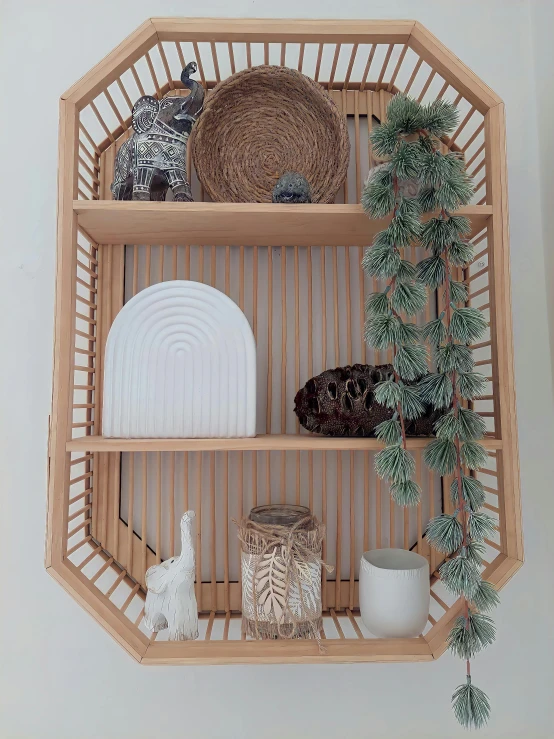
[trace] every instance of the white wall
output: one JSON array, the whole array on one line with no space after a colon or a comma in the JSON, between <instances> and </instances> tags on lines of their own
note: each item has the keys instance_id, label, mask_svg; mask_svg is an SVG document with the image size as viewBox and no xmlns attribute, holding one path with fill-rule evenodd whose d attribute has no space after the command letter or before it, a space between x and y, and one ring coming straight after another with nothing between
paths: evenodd
<instances>
[{"instance_id":1,"label":"white wall","mask_svg":"<svg viewBox=\"0 0 554 739\"><path fill-rule=\"evenodd\" d=\"M462 736L449 710L450 693L463 677L463 664L446 654L435 664L395 665L148 668L136 664L43 570L47 417L49 413L55 252L57 101L60 94L148 16L194 14L253 17L414 17L424 23L504 99L507 107L514 325L526 554L526 565L502 593L502 603L495 615L499 632L496 644L474 661L474 680L489 692L495 713L482 737L552 737L552 690L554 686L552 556L554 434L550 352L546 313L545 244L549 284L552 278L549 231L553 223L554 158L550 118L554 104L552 81L552 0L535 3L550 14L550 22L527 2L514 0L411 0L351 0L348 4L319 0L268 2L207 0L197 5L169 0L4 0L1 11L0 70L2 81L2 269L0 273L0 326L4 349L0 363L0 408L1 540L3 544L3 602L10 605L0 611L0 736L10 738L161 737L441 737ZM541 158L537 142L537 108L533 66L532 39L540 69L536 79L546 95L539 100ZM540 163L545 233L541 227Z\"/></svg>"}]
</instances>

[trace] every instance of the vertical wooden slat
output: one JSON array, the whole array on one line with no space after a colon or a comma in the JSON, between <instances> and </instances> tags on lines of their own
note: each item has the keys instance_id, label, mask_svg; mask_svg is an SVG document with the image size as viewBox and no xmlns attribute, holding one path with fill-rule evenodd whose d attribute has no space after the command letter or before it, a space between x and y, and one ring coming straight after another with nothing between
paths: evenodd
<instances>
[{"instance_id":1,"label":"vertical wooden slat","mask_svg":"<svg viewBox=\"0 0 554 739\"><path fill-rule=\"evenodd\" d=\"M365 68L362 77L360 85L360 91L364 91L370 69L375 53L377 46L376 44L373 44L371 48Z\"/></svg>"},{"instance_id":2,"label":"vertical wooden slat","mask_svg":"<svg viewBox=\"0 0 554 739\"><path fill-rule=\"evenodd\" d=\"M387 89L390 93L393 89L394 83L402 65L405 56L408 48L408 44L405 44L403 47L392 75L390 80L387 86Z\"/></svg>"},{"instance_id":3,"label":"vertical wooden slat","mask_svg":"<svg viewBox=\"0 0 554 739\"><path fill-rule=\"evenodd\" d=\"M280 52L280 64L281 66L285 66L286 52L286 43L282 42L284 43L281 43Z\"/></svg>"},{"instance_id":4,"label":"vertical wooden slat","mask_svg":"<svg viewBox=\"0 0 554 739\"><path fill-rule=\"evenodd\" d=\"M210 458L210 510L211 526L210 535L211 539L210 543L211 547L210 553L211 581L211 606L212 610L217 610L217 585L216 562L216 547L217 537L216 514L216 452L209 452ZM223 525L227 525L226 519Z\"/></svg>"},{"instance_id":5,"label":"vertical wooden slat","mask_svg":"<svg viewBox=\"0 0 554 739\"><path fill-rule=\"evenodd\" d=\"M215 42L211 41L210 44L215 74L217 84L221 81L217 51L216 47Z\"/></svg>"},{"instance_id":6,"label":"vertical wooden slat","mask_svg":"<svg viewBox=\"0 0 554 739\"><path fill-rule=\"evenodd\" d=\"M230 609L229 576L229 466L228 451L223 451L223 467L222 471L223 479L223 541L224 573L224 600L226 613L229 613Z\"/></svg>"},{"instance_id":7,"label":"vertical wooden slat","mask_svg":"<svg viewBox=\"0 0 554 739\"><path fill-rule=\"evenodd\" d=\"M337 43L335 46L335 50L331 70L328 85L328 89L331 90L333 84L341 48L341 44Z\"/></svg>"},{"instance_id":8,"label":"vertical wooden slat","mask_svg":"<svg viewBox=\"0 0 554 739\"><path fill-rule=\"evenodd\" d=\"M166 74L167 79L170 90L173 90L175 87L170 70L167 58L164 50L163 45L159 40L157 46Z\"/></svg>"},{"instance_id":9,"label":"vertical wooden slat","mask_svg":"<svg viewBox=\"0 0 554 739\"><path fill-rule=\"evenodd\" d=\"M320 250L320 261L321 283L321 296L322 300L321 309L322 333L321 346L321 353L322 357L321 366L321 371L324 371L327 367L327 328L326 311L327 307L326 292L326 282L325 247L321 245Z\"/></svg>"},{"instance_id":10,"label":"vertical wooden slat","mask_svg":"<svg viewBox=\"0 0 554 739\"><path fill-rule=\"evenodd\" d=\"M420 102L422 101L430 85L436 74L436 71L433 70L430 74L423 87L417 99L419 103Z\"/></svg>"},{"instance_id":11,"label":"vertical wooden slat","mask_svg":"<svg viewBox=\"0 0 554 739\"><path fill-rule=\"evenodd\" d=\"M273 278L272 257L273 251L271 246L267 246L268 271L267 278L268 320L267 357L267 394L266 417L266 433L271 434L272 418L272 381L273 369L272 346L273 301Z\"/></svg>"},{"instance_id":12,"label":"vertical wooden slat","mask_svg":"<svg viewBox=\"0 0 554 739\"><path fill-rule=\"evenodd\" d=\"M202 474L203 452L195 452L196 472L196 511L196 576L195 591L199 613L203 610L202 593Z\"/></svg>"},{"instance_id":13,"label":"vertical wooden slat","mask_svg":"<svg viewBox=\"0 0 554 739\"><path fill-rule=\"evenodd\" d=\"M382 526L381 495L381 479L377 475L375 479L376 483L376 548L381 548L382 544Z\"/></svg>"},{"instance_id":14,"label":"vertical wooden slat","mask_svg":"<svg viewBox=\"0 0 554 739\"><path fill-rule=\"evenodd\" d=\"M161 561L161 546L162 524L162 475L161 452L156 452L156 468L157 472L156 481L156 520L155 518L156 526L156 562L158 565Z\"/></svg>"},{"instance_id":15,"label":"vertical wooden slat","mask_svg":"<svg viewBox=\"0 0 554 739\"><path fill-rule=\"evenodd\" d=\"M128 505L127 528L127 543L126 566L127 570L131 573L133 573L133 556L134 518L134 497L135 477L134 473L135 461L135 453L131 452L129 455L129 470Z\"/></svg>"},{"instance_id":16,"label":"vertical wooden slat","mask_svg":"<svg viewBox=\"0 0 554 739\"><path fill-rule=\"evenodd\" d=\"M354 593L355 571L355 545L356 541L355 532L355 520L356 516L355 507L355 474L354 470L355 454L353 451L349 451L350 463L349 485L350 493L350 509L349 513L350 517L349 546L350 554L349 567L350 571L349 580L349 605L350 609L354 608Z\"/></svg>"},{"instance_id":17,"label":"vertical wooden slat","mask_svg":"<svg viewBox=\"0 0 554 739\"><path fill-rule=\"evenodd\" d=\"M322 507L322 523L327 531L327 454L324 450L321 454L321 485ZM322 607L324 611L327 610L327 605L328 601L327 594L327 579L328 577L326 568L322 568ZM322 550L322 558L325 563L327 560L327 538L326 535L323 539Z\"/></svg>"},{"instance_id":18,"label":"vertical wooden slat","mask_svg":"<svg viewBox=\"0 0 554 739\"><path fill-rule=\"evenodd\" d=\"M145 575L147 567L147 507L148 485L148 477L147 456L147 452L141 452L142 474L142 490L141 523L141 548L142 570L142 582L145 587Z\"/></svg>"},{"instance_id":19,"label":"vertical wooden slat","mask_svg":"<svg viewBox=\"0 0 554 739\"><path fill-rule=\"evenodd\" d=\"M202 85L206 90L206 80L203 66L201 56L197 42L193 41L192 43L197 65L198 67L198 71L200 75Z\"/></svg>"},{"instance_id":20,"label":"vertical wooden slat","mask_svg":"<svg viewBox=\"0 0 554 739\"><path fill-rule=\"evenodd\" d=\"M344 88L348 89L348 86L356 56L358 47L358 43L354 43L353 46L344 82Z\"/></svg>"},{"instance_id":21,"label":"vertical wooden slat","mask_svg":"<svg viewBox=\"0 0 554 739\"><path fill-rule=\"evenodd\" d=\"M174 556L176 554L175 549L175 452L170 452L169 488L169 550L170 556Z\"/></svg>"},{"instance_id":22,"label":"vertical wooden slat","mask_svg":"<svg viewBox=\"0 0 554 739\"><path fill-rule=\"evenodd\" d=\"M155 71L149 52L145 52L145 57L150 73L158 99L162 96L160 87Z\"/></svg>"},{"instance_id":23,"label":"vertical wooden slat","mask_svg":"<svg viewBox=\"0 0 554 739\"><path fill-rule=\"evenodd\" d=\"M246 42L246 47L247 63L247 67L250 68L252 67L251 46L250 42Z\"/></svg>"},{"instance_id":24,"label":"vertical wooden slat","mask_svg":"<svg viewBox=\"0 0 554 739\"><path fill-rule=\"evenodd\" d=\"M363 550L366 551L369 549L369 541L370 505L369 474L369 452L364 451L363 453L364 467L363 477L364 483L364 514L363 537Z\"/></svg>"},{"instance_id":25,"label":"vertical wooden slat","mask_svg":"<svg viewBox=\"0 0 554 739\"><path fill-rule=\"evenodd\" d=\"M305 48L305 43L301 43L300 46L299 51L298 66L297 64L298 71L302 72L303 63Z\"/></svg>"},{"instance_id":26,"label":"vertical wooden slat","mask_svg":"<svg viewBox=\"0 0 554 739\"><path fill-rule=\"evenodd\" d=\"M319 81L319 77L321 66L321 62L324 43L320 43L318 47L318 51L315 70L314 79L316 82Z\"/></svg>"},{"instance_id":27,"label":"vertical wooden slat","mask_svg":"<svg viewBox=\"0 0 554 739\"><path fill-rule=\"evenodd\" d=\"M335 595L335 606L336 610L341 610L341 575L342 553L342 494L343 490L342 475L342 452L337 450L336 455L336 523L337 527L336 540L336 552L335 556L336 566Z\"/></svg>"},{"instance_id":28,"label":"vertical wooden slat","mask_svg":"<svg viewBox=\"0 0 554 739\"><path fill-rule=\"evenodd\" d=\"M234 55L234 51L232 42L228 42L228 50L230 63L231 73L234 74L236 73L235 59Z\"/></svg>"},{"instance_id":29,"label":"vertical wooden slat","mask_svg":"<svg viewBox=\"0 0 554 739\"><path fill-rule=\"evenodd\" d=\"M264 63L265 65L269 65L269 44L268 42L264 42Z\"/></svg>"},{"instance_id":30,"label":"vertical wooden slat","mask_svg":"<svg viewBox=\"0 0 554 739\"><path fill-rule=\"evenodd\" d=\"M394 46L394 44L389 44L389 46L376 84L376 90L380 90L382 85L383 80L391 57Z\"/></svg>"},{"instance_id":31,"label":"vertical wooden slat","mask_svg":"<svg viewBox=\"0 0 554 739\"><path fill-rule=\"evenodd\" d=\"M181 68L182 69L186 68L186 63L184 57L181 45L179 41L175 41L175 45L178 56Z\"/></svg>"}]
</instances>

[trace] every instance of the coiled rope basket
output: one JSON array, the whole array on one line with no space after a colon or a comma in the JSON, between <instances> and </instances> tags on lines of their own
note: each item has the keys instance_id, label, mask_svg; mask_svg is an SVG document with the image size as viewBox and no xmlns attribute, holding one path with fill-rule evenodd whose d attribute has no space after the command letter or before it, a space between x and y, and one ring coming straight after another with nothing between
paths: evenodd
<instances>
[{"instance_id":1,"label":"coiled rope basket","mask_svg":"<svg viewBox=\"0 0 554 739\"><path fill-rule=\"evenodd\" d=\"M284 67L263 65L242 71L222 81L208 97L204 111L193 128L191 136L192 156L199 180L212 200L228 202L271 202L273 189L278 179L286 172L293 171L302 174L310 183L313 203L330 203L345 180L350 152L350 146L345 117L319 84L297 71Z\"/></svg>"}]
</instances>

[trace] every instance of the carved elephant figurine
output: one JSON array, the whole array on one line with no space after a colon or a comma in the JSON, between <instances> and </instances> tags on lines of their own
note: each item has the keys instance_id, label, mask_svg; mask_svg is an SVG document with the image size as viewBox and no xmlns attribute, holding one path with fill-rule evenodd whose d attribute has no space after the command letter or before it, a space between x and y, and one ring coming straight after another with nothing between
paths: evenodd
<instances>
[{"instance_id":1,"label":"carved elephant figurine","mask_svg":"<svg viewBox=\"0 0 554 739\"><path fill-rule=\"evenodd\" d=\"M151 566L146 573L146 585L148 590L145 604L144 623L147 628L156 632L169 628L168 640L174 641L198 639L198 617L197 604L194 587L195 581L195 555L192 537L192 520L196 517L193 510L185 512L181 520L181 555L172 557L160 564Z\"/></svg>"},{"instance_id":2,"label":"carved elephant figurine","mask_svg":"<svg viewBox=\"0 0 554 739\"><path fill-rule=\"evenodd\" d=\"M145 95L136 102L132 111L133 134L120 148L116 158L112 188L113 200L165 200L167 189L171 187L175 201L193 201L186 170L186 152L187 142L192 126L202 111L204 98L204 89L197 81L190 78L190 74L196 72L197 64L191 61L182 72L181 81L191 91L187 97L166 97L159 101L151 96Z\"/></svg>"}]
</instances>

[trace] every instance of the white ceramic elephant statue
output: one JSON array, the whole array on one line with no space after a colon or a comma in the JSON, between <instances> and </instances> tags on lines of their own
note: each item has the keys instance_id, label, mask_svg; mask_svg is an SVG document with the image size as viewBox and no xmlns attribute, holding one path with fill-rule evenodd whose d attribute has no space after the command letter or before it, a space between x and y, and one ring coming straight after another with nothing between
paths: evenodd
<instances>
[{"instance_id":1,"label":"white ceramic elephant statue","mask_svg":"<svg viewBox=\"0 0 554 739\"><path fill-rule=\"evenodd\" d=\"M196 517L193 510L185 512L181 520L181 553L178 557L174 556L160 564L150 567L146 573L146 585L148 590L146 600L144 621L147 628L156 632L169 628L169 641L193 640L198 638L198 617L197 604L194 587L195 582L195 554L192 537L192 520Z\"/></svg>"}]
</instances>

